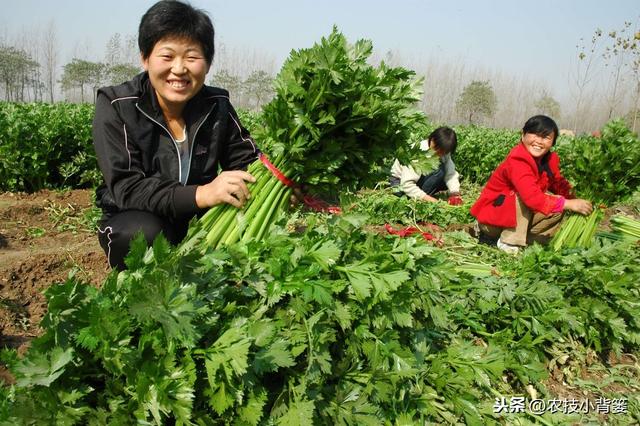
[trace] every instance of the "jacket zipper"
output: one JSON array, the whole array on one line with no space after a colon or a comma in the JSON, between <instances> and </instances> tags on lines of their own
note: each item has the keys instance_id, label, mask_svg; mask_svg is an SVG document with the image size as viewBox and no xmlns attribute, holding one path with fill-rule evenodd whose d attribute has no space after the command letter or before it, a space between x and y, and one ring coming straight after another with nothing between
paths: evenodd
<instances>
[{"instance_id":1,"label":"jacket zipper","mask_svg":"<svg viewBox=\"0 0 640 426\"><path fill-rule=\"evenodd\" d=\"M138 103L136 103L136 108L144 115L150 120L158 125L165 130L170 137L176 150L178 161L178 181L181 182L181 158L178 146L173 136L169 130L163 125L161 123L154 119L139 107Z\"/></svg>"},{"instance_id":2,"label":"jacket zipper","mask_svg":"<svg viewBox=\"0 0 640 426\"><path fill-rule=\"evenodd\" d=\"M181 169L182 169L180 152L176 142L173 136L169 130L159 122L151 117L146 112L141 109L136 102L136 108L145 116L150 120L158 125L165 130L170 137L173 143L176 150L177 155L178 159L178 181L181 182ZM191 165L193 158L193 149L195 145L195 140L198 132L213 110L217 104L214 104L202 120L196 129L192 139L192 143L190 149L190 159L187 171L187 174L184 185L185 187L188 180Z\"/></svg>"},{"instance_id":3,"label":"jacket zipper","mask_svg":"<svg viewBox=\"0 0 640 426\"><path fill-rule=\"evenodd\" d=\"M193 151L195 144L196 137L200 129L209 116L213 111L217 104L213 104L209 111L198 125L193 135L192 141L190 149L190 159L187 171L187 176L185 182L185 186L188 181L191 165L193 161Z\"/></svg>"}]
</instances>

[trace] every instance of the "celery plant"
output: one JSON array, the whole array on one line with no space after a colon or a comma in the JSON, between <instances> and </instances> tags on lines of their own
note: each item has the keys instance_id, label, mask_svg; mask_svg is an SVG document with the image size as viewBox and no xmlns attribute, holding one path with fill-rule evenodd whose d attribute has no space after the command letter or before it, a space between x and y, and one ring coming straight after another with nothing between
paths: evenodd
<instances>
[{"instance_id":1,"label":"celery plant","mask_svg":"<svg viewBox=\"0 0 640 426\"><path fill-rule=\"evenodd\" d=\"M420 98L420 81L414 79L415 72L400 68L391 68L382 62L377 68L366 62L372 52L371 41L361 40L352 45L334 28L333 32L311 48L292 52L275 81L276 96L264 109L263 116L264 126L255 133L256 138L273 159L273 163L285 177L297 183L302 183L322 193L335 194L339 185L341 190L372 186L385 178L391 160L395 157L407 162L418 155L418 148L411 145L416 127L426 119L414 106ZM241 212L228 205L214 207L205 214L198 225L206 232L208 245L218 246L252 238L261 238L287 204L292 189L280 181L258 160L247 170L258 179L250 188L252 196Z\"/></svg>"}]
</instances>

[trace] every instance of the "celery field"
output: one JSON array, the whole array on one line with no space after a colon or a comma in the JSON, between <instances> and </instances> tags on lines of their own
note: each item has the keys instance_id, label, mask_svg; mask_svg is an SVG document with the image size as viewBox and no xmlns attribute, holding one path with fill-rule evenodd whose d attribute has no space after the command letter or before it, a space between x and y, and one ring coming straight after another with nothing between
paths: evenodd
<instances>
[{"instance_id":1,"label":"celery field","mask_svg":"<svg viewBox=\"0 0 640 426\"><path fill-rule=\"evenodd\" d=\"M419 154L410 143L423 139L440 124L431 122L416 108L420 87L412 70L370 64L371 43L363 39L352 44L336 30L308 49L293 52L276 80L276 96L259 114L240 110L240 118L267 157L306 194L341 209L332 213L289 203L290 189L259 160L250 166L258 181L251 188L253 199L242 211L220 205L192 224L186 240L173 247L161 236L149 248L141 238L134 241L126 261L129 270L111 272L96 286L71 266L67 278L45 288L47 306L38 335L22 354L8 346L0 349L0 363L11 377L0 381L0 424L129 425L318 425L537 424L548 425L599 424L624 425L640 423L640 141L622 120L611 120L599 136L560 137L556 147L564 174L579 194L598 204L597 214L548 246L532 245L515 257L476 240L469 210L492 171L519 140L519 130L457 125L458 147L453 160L461 176L463 205L433 204L397 197L387 185L388 169L396 156L410 162ZM90 139L92 105L0 104L0 190L8 192L93 188L100 180ZM391 232L413 227L416 233Z\"/></svg>"}]
</instances>

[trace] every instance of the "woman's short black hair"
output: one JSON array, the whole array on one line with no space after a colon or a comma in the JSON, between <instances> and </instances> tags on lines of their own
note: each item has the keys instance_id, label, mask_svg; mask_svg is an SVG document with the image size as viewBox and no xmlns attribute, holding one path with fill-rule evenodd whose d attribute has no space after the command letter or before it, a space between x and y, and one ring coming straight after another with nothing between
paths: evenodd
<instances>
[{"instance_id":1,"label":"woman's short black hair","mask_svg":"<svg viewBox=\"0 0 640 426\"><path fill-rule=\"evenodd\" d=\"M553 145L555 145L559 132L558 127L554 120L547 116L543 115L537 115L528 119L524 126L522 130L523 134L529 133L537 135L542 137L546 137L553 133Z\"/></svg>"},{"instance_id":2,"label":"woman's short black hair","mask_svg":"<svg viewBox=\"0 0 640 426\"><path fill-rule=\"evenodd\" d=\"M442 150L444 154L454 154L457 146L457 136L454 130L448 127L443 126L435 129L429 136L428 140L433 142L436 148Z\"/></svg>"},{"instance_id":3,"label":"woman's short black hair","mask_svg":"<svg viewBox=\"0 0 640 426\"><path fill-rule=\"evenodd\" d=\"M170 37L191 39L201 44L207 63L211 65L214 54L214 30L212 22L206 12L195 8L188 4L177 0L163 0L154 4L141 18L138 35L138 45L143 58L148 59L156 43L162 39Z\"/></svg>"}]
</instances>

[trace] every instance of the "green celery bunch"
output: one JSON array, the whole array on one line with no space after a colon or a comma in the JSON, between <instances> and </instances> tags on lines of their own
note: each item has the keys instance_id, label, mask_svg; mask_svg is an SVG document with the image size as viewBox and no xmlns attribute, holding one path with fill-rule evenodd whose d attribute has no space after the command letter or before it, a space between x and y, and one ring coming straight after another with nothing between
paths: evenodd
<instances>
[{"instance_id":1,"label":"green celery bunch","mask_svg":"<svg viewBox=\"0 0 640 426\"><path fill-rule=\"evenodd\" d=\"M624 215L616 215L611 217L611 224L613 229L615 233L621 235L622 238L626 240L636 241L640 240L640 221Z\"/></svg>"},{"instance_id":2,"label":"green celery bunch","mask_svg":"<svg viewBox=\"0 0 640 426\"><path fill-rule=\"evenodd\" d=\"M310 48L292 52L275 81L276 97L264 108L263 117L264 126L255 132L256 138L273 159L273 164L290 180L329 195L336 194L338 185L343 190L372 186L385 178L394 157L407 162L419 155L419 148L412 143L411 139L419 125L424 125L425 116L414 107L420 98L420 82L413 71L390 67L382 62L377 68L367 63L372 51L372 42L362 39L351 46L335 26L332 33ZM216 206L204 215L199 224L206 234L207 244L214 247L252 238L261 238L287 205L292 189L277 178L258 160L247 170L257 178L250 188L252 197L241 211L229 205Z\"/></svg>"},{"instance_id":3,"label":"green celery bunch","mask_svg":"<svg viewBox=\"0 0 640 426\"><path fill-rule=\"evenodd\" d=\"M602 219L603 215L602 209L598 208L594 208L593 212L589 215L585 216L578 214L572 214L562 225L561 229L554 237L551 242L552 248L556 251L566 248L584 247L586 248L591 247L598 225Z\"/></svg>"},{"instance_id":4,"label":"green celery bunch","mask_svg":"<svg viewBox=\"0 0 640 426\"><path fill-rule=\"evenodd\" d=\"M555 251L559 251L563 248L578 248L576 247L588 248L592 245L598 226L603 219L606 199L602 195L597 192L590 190L586 190L580 191L579 185L577 185L579 197L591 201L593 205L593 211L587 216L571 212L561 225L560 230L556 233L551 242L551 246Z\"/></svg>"}]
</instances>

